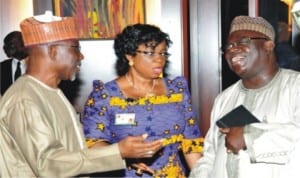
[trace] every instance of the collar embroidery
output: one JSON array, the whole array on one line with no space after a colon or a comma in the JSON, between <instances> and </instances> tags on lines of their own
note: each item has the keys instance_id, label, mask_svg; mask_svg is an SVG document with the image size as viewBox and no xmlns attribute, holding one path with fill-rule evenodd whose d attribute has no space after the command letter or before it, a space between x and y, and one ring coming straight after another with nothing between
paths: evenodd
<instances>
[{"instance_id":1,"label":"collar embroidery","mask_svg":"<svg viewBox=\"0 0 300 178\"><path fill-rule=\"evenodd\" d=\"M181 93L177 93L179 94L171 94L170 97L166 96L156 96L146 97L142 97L131 102L126 101L126 99L123 99L119 97L111 97L110 100L110 106L118 106L122 108L124 108L128 106L137 105L146 105L147 103L154 104L163 104L168 103L181 102L183 99L183 94Z\"/></svg>"}]
</instances>

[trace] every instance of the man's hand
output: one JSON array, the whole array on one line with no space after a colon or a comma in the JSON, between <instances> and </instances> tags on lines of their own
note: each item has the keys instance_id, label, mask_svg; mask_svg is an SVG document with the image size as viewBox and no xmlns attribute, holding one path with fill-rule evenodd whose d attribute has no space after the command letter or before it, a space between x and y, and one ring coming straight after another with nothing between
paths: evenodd
<instances>
[{"instance_id":1,"label":"man's hand","mask_svg":"<svg viewBox=\"0 0 300 178\"><path fill-rule=\"evenodd\" d=\"M162 146L162 140L149 141L149 142L144 140L147 138L147 134L144 134L140 136L129 136L119 142L118 144L122 158L135 158L152 157Z\"/></svg>"},{"instance_id":2,"label":"man's hand","mask_svg":"<svg viewBox=\"0 0 300 178\"><path fill-rule=\"evenodd\" d=\"M224 134L226 134L225 139L225 145L228 151L230 151L234 153L234 154L238 154L239 150L244 149L246 149L246 146L243 134L244 130L243 127L233 127L231 128L220 128L220 132Z\"/></svg>"}]
</instances>

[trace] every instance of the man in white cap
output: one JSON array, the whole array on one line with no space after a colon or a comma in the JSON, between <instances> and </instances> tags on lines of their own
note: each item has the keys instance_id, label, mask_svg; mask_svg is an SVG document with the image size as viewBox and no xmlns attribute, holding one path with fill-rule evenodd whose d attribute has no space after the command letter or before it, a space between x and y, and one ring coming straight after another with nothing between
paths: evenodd
<instances>
[{"instance_id":1,"label":"man in white cap","mask_svg":"<svg viewBox=\"0 0 300 178\"><path fill-rule=\"evenodd\" d=\"M146 136L128 137L116 144L103 148L87 148L79 120L74 109L57 85L63 80L73 80L80 67L80 62L84 58L81 52L74 18L70 17L56 17L51 14L37 16L28 18L22 21L20 25L25 46L29 49L29 60L26 74L20 77L11 88L7 90L0 103L0 138L1 142L0 149L0 177L69 177L94 172L101 172L126 168L124 158L132 158L151 157L162 145L160 140L149 142L145 142Z\"/></svg>"},{"instance_id":2,"label":"man in white cap","mask_svg":"<svg viewBox=\"0 0 300 178\"><path fill-rule=\"evenodd\" d=\"M232 20L229 37L225 49L225 57L230 69L236 73L241 79L221 93L215 100L211 115L211 125L205 139L203 157L199 159L191 172L190 177L206 178L299 178L300 152L300 94L299 90L300 86L300 76L298 72L286 69L279 68L276 62L276 57L274 53L274 31L271 25L264 19L260 17L238 16ZM259 121L255 123L224 128L225 126L219 127L215 124L218 120L240 105L242 105L252 113ZM247 118L244 111L237 117L238 122ZM234 116L227 119L232 120Z\"/></svg>"}]
</instances>

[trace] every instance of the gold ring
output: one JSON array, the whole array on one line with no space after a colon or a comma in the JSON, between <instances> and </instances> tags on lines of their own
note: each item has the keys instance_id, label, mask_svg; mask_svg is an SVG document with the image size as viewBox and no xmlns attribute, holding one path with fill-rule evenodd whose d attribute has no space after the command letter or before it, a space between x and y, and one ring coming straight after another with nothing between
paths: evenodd
<instances>
[{"instance_id":1,"label":"gold ring","mask_svg":"<svg viewBox=\"0 0 300 178\"><path fill-rule=\"evenodd\" d=\"M144 174L143 173L142 169L139 168L136 170L136 174L140 175Z\"/></svg>"},{"instance_id":2,"label":"gold ring","mask_svg":"<svg viewBox=\"0 0 300 178\"><path fill-rule=\"evenodd\" d=\"M152 155L154 152L150 150L150 151L147 152L148 155Z\"/></svg>"}]
</instances>

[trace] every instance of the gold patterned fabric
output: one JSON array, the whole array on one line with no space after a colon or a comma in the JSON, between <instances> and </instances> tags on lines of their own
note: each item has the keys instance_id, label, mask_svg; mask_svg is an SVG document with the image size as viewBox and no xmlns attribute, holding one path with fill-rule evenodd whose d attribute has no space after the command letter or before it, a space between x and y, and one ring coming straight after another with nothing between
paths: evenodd
<instances>
[{"instance_id":1,"label":"gold patterned fabric","mask_svg":"<svg viewBox=\"0 0 300 178\"><path fill-rule=\"evenodd\" d=\"M143 162L152 169L156 171L155 177L159 175L173 177L176 175L180 175L184 176L187 171L181 155L189 160L189 152L200 157L203 146L203 142L197 121L196 114L193 109L187 83L184 77L179 76L173 79L163 78L168 93L166 95L148 96L131 99L124 96L121 91L115 80L105 83L96 79L93 84L93 90L88 97L83 114L82 120L87 140L89 145L95 143L99 139L105 140L111 143L115 143L129 135L140 135L146 133L148 134L147 141L159 139L163 139L163 148L156 152L154 156L150 158L127 160L128 167L123 174L119 175L121 177L136 177L136 168L130 166L134 163ZM154 176L145 171L141 177L148 177ZM129 122L122 123L122 117L127 117Z\"/></svg>"}]
</instances>

